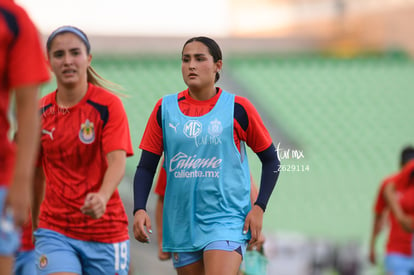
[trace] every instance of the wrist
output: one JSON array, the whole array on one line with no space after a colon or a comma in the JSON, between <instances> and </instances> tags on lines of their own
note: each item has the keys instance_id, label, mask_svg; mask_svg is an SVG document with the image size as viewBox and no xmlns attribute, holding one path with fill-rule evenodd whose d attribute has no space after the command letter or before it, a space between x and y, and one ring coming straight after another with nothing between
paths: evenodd
<instances>
[{"instance_id":1,"label":"wrist","mask_svg":"<svg viewBox=\"0 0 414 275\"><path fill-rule=\"evenodd\" d=\"M263 212L264 214L266 207L266 205L258 201L257 200L254 204L254 205L259 207Z\"/></svg>"}]
</instances>

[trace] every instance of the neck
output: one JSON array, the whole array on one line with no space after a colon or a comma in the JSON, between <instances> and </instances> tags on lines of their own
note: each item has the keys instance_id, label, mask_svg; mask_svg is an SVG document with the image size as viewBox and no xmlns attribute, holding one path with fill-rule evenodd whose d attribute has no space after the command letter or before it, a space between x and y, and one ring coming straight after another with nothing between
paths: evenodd
<instances>
[{"instance_id":1,"label":"neck","mask_svg":"<svg viewBox=\"0 0 414 275\"><path fill-rule=\"evenodd\" d=\"M73 106L80 102L87 92L88 88L88 84L87 82L80 85L73 87L62 86L58 88L56 96L56 101L58 105L59 106L68 108Z\"/></svg>"},{"instance_id":2,"label":"neck","mask_svg":"<svg viewBox=\"0 0 414 275\"><path fill-rule=\"evenodd\" d=\"M213 88L203 89L193 89L189 88L189 94L191 97L192 98L196 100L203 101L208 100L212 98L216 95L217 92L215 87L211 87Z\"/></svg>"}]
</instances>

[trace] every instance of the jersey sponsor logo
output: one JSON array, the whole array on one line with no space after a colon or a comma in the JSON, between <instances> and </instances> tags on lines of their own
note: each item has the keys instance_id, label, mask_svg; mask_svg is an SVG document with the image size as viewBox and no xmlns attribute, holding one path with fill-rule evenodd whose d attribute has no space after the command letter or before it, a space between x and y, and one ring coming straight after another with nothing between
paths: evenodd
<instances>
[{"instance_id":1,"label":"jersey sponsor logo","mask_svg":"<svg viewBox=\"0 0 414 275\"><path fill-rule=\"evenodd\" d=\"M88 119L83 123L81 124L81 128L79 132L79 138L83 144L91 144L95 139L95 134L94 123L89 121Z\"/></svg>"},{"instance_id":2,"label":"jersey sponsor logo","mask_svg":"<svg viewBox=\"0 0 414 275\"><path fill-rule=\"evenodd\" d=\"M55 130L55 128L53 128L49 131L45 129L42 129L42 134L46 134L49 135L49 136L51 140L55 139L53 137L53 133Z\"/></svg>"},{"instance_id":3,"label":"jersey sponsor logo","mask_svg":"<svg viewBox=\"0 0 414 275\"><path fill-rule=\"evenodd\" d=\"M209 158L199 158L195 155L190 156L182 152L175 154L170 161L169 168L169 172L174 174L174 178L199 178L204 177L215 178L219 178L219 170L221 166L223 160L215 157Z\"/></svg>"},{"instance_id":4,"label":"jersey sponsor logo","mask_svg":"<svg viewBox=\"0 0 414 275\"><path fill-rule=\"evenodd\" d=\"M186 122L183 128L183 133L189 138L195 138L201 134L202 130L202 123L196 120L190 120Z\"/></svg>"},{"instance_id":5,"label":"jersey sponsor logo","mask_svg":"<svg viewBox=\"0 0 414 275\"><path fill-rule=\"evenodd\" d=\"M212 137L216 137L220 136L223 131L223 127L221 121L220 122L217 118L210 122L210 123L208 127L208 132Z\"/></svg>"},{"instance_id":6,"label":"jersey sponsor logo","mask_svg":"<svg viewBox=\"0 0 414 275\"><path fill-rule=\"evenodd\" d=\"M40 269L42 269L46 267L48 263L48 259L47 259L46 255L41 255L41 257L39 259L39 265Z\"/></svg>"}]
</instances>

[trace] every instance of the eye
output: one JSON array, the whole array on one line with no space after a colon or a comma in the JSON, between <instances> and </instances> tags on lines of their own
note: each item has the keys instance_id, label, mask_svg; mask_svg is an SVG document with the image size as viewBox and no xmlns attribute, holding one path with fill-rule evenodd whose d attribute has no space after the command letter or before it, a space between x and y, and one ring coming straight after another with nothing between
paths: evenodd
<instances>
[{"instance_id":1,"label":"eye","mask_svg":"<svg viewBox=\"0 0 414 275\"><path fill-rule=\"evenodd\" d=\"M64 56L64 52L62 51L57 51L53 53L53 57L55 58L59 58Z\"/></svg>"},{"instance_id":2,"label":"eye","mask_svg":"<svg viewBox=\"0 0 414 275\"><path fill-rule=\"evenodd\" d=\"M182 57L182 62L185 63L189 62L190 59L187 57Z\"/></svg>"},{"instance_id":3,"label":"eye","mask_svg":"<svg viewBox=\"0 0 414 275\"><path fill-rule=\"evenodd\" d=\"M78 50L73 50L75 51L71 51L71 53L73 56L77 56L81 54L82 53Z\"/></svg>"}]
</instances>

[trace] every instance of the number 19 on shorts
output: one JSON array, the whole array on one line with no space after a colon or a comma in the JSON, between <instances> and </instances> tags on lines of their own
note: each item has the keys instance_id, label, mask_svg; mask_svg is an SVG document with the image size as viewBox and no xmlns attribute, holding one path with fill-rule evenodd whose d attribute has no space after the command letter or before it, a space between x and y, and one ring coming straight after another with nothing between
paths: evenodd
<instances>
[{"instance_id":1,"label":"number 19 on shorts","mask_svg":"<svg viewBox=\"0 0 414 275\"><path fill-rule=\"evenodd\" d=\"M129 258L129 254L128 241L127 241L119 243L115 243L113 244L114 248L114 265L115 271L119 271L128 269Z\"/></svg>"}]
</instances>

